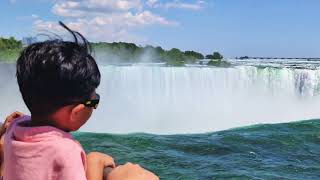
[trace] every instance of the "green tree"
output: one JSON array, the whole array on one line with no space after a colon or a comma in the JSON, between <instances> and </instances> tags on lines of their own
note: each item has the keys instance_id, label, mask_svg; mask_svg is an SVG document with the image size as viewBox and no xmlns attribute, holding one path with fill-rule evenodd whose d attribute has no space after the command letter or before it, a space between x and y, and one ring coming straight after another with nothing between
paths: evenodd
<instances>
[{"instance_id":1,"label":"green tree","mask_svg":"<svg viewBox=\"0 0 320 180\"><path fill-rule=\"evenodd\" d=\"M135 62L139 62L142 60L150 61L147 58L150 57L151 62L164 62L168 65L173 66L182 66L186 63L193 63L200 59L204 59L204 57L201 53L194 51L187 51L183 52L177 48L173 48L169 50L165 50L159 46L155 47L150 45L146 45L145 47L139 46L133 43L117 42L110 43L102 42L97 43L92 43L93 50L99 52L98 55L99 59L103 59L103 61L115 63L116 62L130 62L128 63ZM206 58L214 60L222 61L223 57L219 52L214 52L213 54L205 56ZM211 65L219 65L214 61L208 64ZM0 40L0 47L2 46ZM223 66L222 62L220 65Z\"/></svg>"},{"instance_id":2,"label":"green tree","mask_svg":"<svg viewBox=\"0 0 320 180\"><path fill-rule=\"evenodd\" d=\"M189 63L194 63L199 60L204 59L204 56L200 53L193 51L185 51L184 54L186 58L186 62Z\"/></svg>"},{"instance_id":3,"label":"green tree","mask_svg":"<svg viewBox=\"0 0 320 180\"><path fill-rule=\"evenodd\" d=\"M160 55L165 53L165 51L159 46L155 48L156 53Z\"/></svg>"},{"instance_id":4,"label":"green tree","mask_svg":"<svg viewBox=\"0 0 320 180\"><path fill-rule=\"evenodd\" d=\"M16 40L15 38L11 37L9 39L0 37L0 61L12 61L16 60L19 54L22 49L22 45L21 41Z\"/></svg>"},{"instance_id":5,"label":"green tree","mask_svg":"<svg viewBox=\"0 0 320 180\"><path fill-rule=\"evenodd\" d=\"M167 64L168 65L176 66L180 66L184 65L186 58L183 52L182 53L179 49L175 48L170 49L172 50L167 51L164 57Z\"/></svg>"},{"instance_id":6,"label":"green tree","mask_svg":"<svg viewBox=\"0 0 320 180\"><path fill-rule=\"evenodd\" d=\"M173 48L166 53L166 57L167 59L165 60L173 60L184 61L186 57L185 57L184 53L180 51L180 50L176 48Z\"/></svg>"},{"instance_id":7,"label":"green tree","mask_svg":"<svg viewBox=\"0 0 320 180\"><path fill-rule=\"evenodd\" d=\"M242 59L249 59L249 57L247 56L243 56L238 59L244 60Z\"/></svg>"},{"instance_id":8,"label":"green tree","mask_svg":"<svg viewBox=\"0 0 320 180\"><path fill-rule=\"evenodd\" d=\"M210 59L221 60L223 59L223 57L219 52L215 52L211 55L206 55L206 59Z\"/></svg>"},{"instance_id":9,"label":"green tree","mask_svg":"<svg viewBox=\"0 0 320 180\"><path fill-rule=\"evenodd\" d=\"M204 57L201 53L193 51L186 51L184 52L185 56L187 56L189 58L200 59L204 59Z\"/></svg>"},{"instance_id":10,"label":"green tree","mask_svg":"<svg viewBox=\"0 0 320 180\"><path fill-rule=\"evenodd\" d=\"M210 60L207 65L209 66L224 67L231 67L232 66L230 62L218 60Z\"/></svg>"}]
</instances>

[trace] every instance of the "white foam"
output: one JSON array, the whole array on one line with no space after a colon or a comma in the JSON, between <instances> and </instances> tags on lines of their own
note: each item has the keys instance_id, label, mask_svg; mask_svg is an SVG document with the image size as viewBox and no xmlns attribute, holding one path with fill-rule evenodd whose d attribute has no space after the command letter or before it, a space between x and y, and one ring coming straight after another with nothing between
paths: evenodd
<instances>
[{"instance_id":1,"label":"white foam","mask_svg":"<svg viewBox=\"0 0 320 180\"><path fill-rule=\"evenodd\" d=\"M267 68L263 69L247 66L241 66L234 68L196 68L174 67L154 67L132 66L125 67L107 66L100 68L103 74L102 83L98 91L101 93L101 103L98 109L94 114L92 120L82 129L88 131L121 133L136 132L144 132L165 134L180 133L201 133L260 123L273 123L315 118L320 117L320 99L319 95L320 89L320 70L285 69Z\"/></svg>"},{"instance_id":2,"label":"white foam","mask_svg":"<svg viewBox=\"0 0 320 180\"><path fill-rule=\"evenodd\" d=\"M276 68L267 68L261 69L250 66L238 66L234 68L214 68L180 67L134 66L101 66L102 81L98 91L101 96L101 103L89 121L81 130L106 133L119 133L144 132L161 134L184 133L197 133L208 132L261 123L274 123L316 118L320 118L320 70ZM2 65L0 69L0 112L1 118L15 110L27 111L22 101L14 76L14 66L8 68Z\"/></svg>"}]
</instances>

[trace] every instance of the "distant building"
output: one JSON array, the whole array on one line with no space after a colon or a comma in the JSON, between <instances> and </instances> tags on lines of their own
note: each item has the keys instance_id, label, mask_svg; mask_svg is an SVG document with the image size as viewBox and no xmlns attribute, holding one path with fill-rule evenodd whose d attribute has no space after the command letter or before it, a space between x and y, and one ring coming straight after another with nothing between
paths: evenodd
<instances>
[{"instance_id":1,"label":"distant building","mask_svg":"<svg viewBox=\"0 0 320 180\"><path fill-rule=\"evenodd\" d=\"M37 38L35 37L23 37L22 42L23 47L29 46L29 45L37 42Z\"/></svg>"}]
</instances>

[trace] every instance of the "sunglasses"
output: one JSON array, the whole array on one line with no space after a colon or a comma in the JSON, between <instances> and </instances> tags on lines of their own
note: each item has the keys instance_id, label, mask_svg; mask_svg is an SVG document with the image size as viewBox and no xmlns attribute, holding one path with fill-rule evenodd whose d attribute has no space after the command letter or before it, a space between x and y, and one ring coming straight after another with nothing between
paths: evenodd
<instances>
[{"instance_id":1,"label":"sunglasses","mask_svg":"<svg viewBox=\"0 0 320 180\"><path fill-rule=\"evenodd\" d=\"M97 93L95 99L87 100L81 103L82 104L83 104L87 107L91 107L95 109L97 109L98 105L100 101L100 95L98 94Z\"/></svg>"}]
</instances>

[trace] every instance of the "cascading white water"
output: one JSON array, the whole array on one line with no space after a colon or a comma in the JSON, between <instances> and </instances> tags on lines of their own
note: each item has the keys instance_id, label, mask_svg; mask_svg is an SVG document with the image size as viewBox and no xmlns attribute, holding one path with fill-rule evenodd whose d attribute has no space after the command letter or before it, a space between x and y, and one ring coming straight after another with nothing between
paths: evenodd
<instances>
[{"instance_id":1,"label":"cascading white water","mask_svg":"<svg viewBox=\"0 0 320 180\"><path fill-rule=\"evenodd\" d=\"M102 77L101 85L97 91L101 96L101 102L97 110L93 114L93 116L81 130L108 133L148 132L161 134L184 133L198 133L214 131L260 123L273 123L316 118L320 118L320 70L276 68L259 68L251 66L237 66L233 68L213 68L141 66L100 66ZM17 109L24 109L19 95L15 82L1 82L1 84L9 84L9 86L0 86L2 102L0 112L2 117L11 111Z\"/></svg>"},{"instance_id":2,"label":"cascading white water","mask_svg":"<svg viewBox=\"0 0 320 180\"><path fill-rule=\"evenodd\" d=\"M98 91L101 95L101 107L94 113L93 120L82 129L101 132L115 132L119 133L128 132L175 133L192 133L207 132L260 123L273 123L307 119L320 117L320 70L285 69L267 68L261 69L250 66L240 66L233 68L198 68L130 66L123 67L110 66L101 67L102 75L102 83Z\"/></svg>"}]
</instances>

